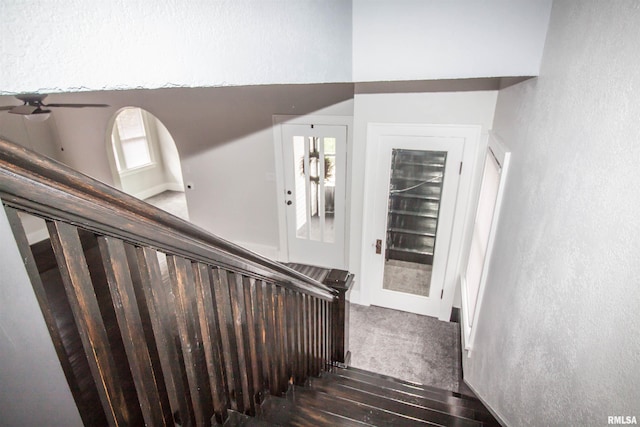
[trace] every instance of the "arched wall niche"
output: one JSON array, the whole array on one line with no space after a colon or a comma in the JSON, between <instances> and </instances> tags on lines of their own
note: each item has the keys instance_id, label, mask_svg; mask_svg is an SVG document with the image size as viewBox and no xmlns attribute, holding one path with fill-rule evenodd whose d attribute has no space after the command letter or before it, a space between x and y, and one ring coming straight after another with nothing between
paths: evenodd
<instances>
[{"instance_id":1,"label":"arched wall niche","mask_svg":"<svg viewBox=\"0 0 640 427\"><path fill-rule=\"evenodd\" d=\"M136 106L126 106L117 110L108 121L105 139L106 152L115 187L138 198L145 200L178 216L188 219L180 155L173 137L162 121L149 111Z\"/></svg>"}]
</instances>

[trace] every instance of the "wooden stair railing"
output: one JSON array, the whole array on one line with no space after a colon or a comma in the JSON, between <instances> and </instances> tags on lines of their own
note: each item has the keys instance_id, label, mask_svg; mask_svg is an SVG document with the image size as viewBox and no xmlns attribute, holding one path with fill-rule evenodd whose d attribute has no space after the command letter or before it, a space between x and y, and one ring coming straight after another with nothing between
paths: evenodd
<instances>
[{"instance_id":1,"label":"wooden stair railing","mask_svg":"<svg viewBox=\"0 0 640 427\"><path fill-rule=\"evenodd\" d=\"M313 279L231 243L41 155L0 139L0 195L55 347L85 425L127 426L132 425L166 426L181 425L205 426L226 421L229 409L253 415L267 392L277 396L286 392L290 384L303 384L309 376L316 376L344 350L344 315L338 328L331 319L339 319L337 292ZM50 259L39 259L27 240L21 220L24 213L45 219L50 240L38 243L51 253ZM79 351L72 350L74 336Z\"/></svg>"}]
</instances>

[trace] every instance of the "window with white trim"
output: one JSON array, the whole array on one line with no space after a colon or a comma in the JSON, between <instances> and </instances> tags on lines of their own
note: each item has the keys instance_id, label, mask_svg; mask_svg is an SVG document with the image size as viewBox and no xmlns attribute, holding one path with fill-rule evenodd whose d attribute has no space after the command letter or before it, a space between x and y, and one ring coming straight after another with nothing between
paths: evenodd
<instances>
[{"instance_id":1,"label":"window with white trim","mask_svg":"<svg viewBox=\"0 0 640 427\"><path fill-rule=\"evenodd\" d=\"M153 154L149 143L146 123L144 115L140 108L126 108L120 112L116 118L112 135L112 139L116 164L119 172L124 172L145 167L153 164Z\"/></svg>"}]
</instances>

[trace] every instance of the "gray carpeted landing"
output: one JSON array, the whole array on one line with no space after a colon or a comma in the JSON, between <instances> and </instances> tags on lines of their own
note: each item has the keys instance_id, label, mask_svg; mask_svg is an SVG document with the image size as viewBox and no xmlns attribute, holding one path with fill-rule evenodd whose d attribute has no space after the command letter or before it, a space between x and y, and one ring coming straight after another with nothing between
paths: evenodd
<instances>
[{"instance_id":1,"label":"gray carpeted landing","mask_svg":"<svg viewBox=\"0 0 640 427\"><path fill-rule=\"evenodd\" d=\"M460 346L459 325L455 323L442 322L434 318L373 306L364 306L351 304L350 315L350 336L349 349L352 353L351 366L426 385L430 385L460 393L469 394L468 390L461 380L460 365Z\"/></svg>"}]
</instances>

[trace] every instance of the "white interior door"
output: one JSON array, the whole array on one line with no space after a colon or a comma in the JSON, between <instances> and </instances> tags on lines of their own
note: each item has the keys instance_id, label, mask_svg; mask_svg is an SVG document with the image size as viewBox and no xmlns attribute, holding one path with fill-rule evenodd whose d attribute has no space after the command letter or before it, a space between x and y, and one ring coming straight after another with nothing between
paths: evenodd
<instances>
[{"instance_id":1,"label":"white interior door","mask_svg":"<svg viewBox=\"0 0 640 427\"><path fill-rule=\"evenodd\" d=\"M345 203L346 181L346 149L347 131L346 126L323 125L282 124L282 143L285 189L287 241L289 262L296 262L334 268L345 268Z\"/></svg>"},{"instance_id":2,"label":"white interior door","mask_svg":"<svg viewBox=\"0 0 640 427\"><path fill-rule=\"evenodd\" d=\"M372 180L369 191L373 191L373 204L369 210L371 217L368 239L375 242L366 264L369 268L368 276L371 281L371 304L437 317L440 312L452 233L460 170L465 138L430 135L428 129L417 130L410 128L388 133L378 128L370 128L369 139L372 148L378 149L374 175L369 169L368 179Z\"/></svg>"}]
</instances>

